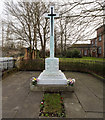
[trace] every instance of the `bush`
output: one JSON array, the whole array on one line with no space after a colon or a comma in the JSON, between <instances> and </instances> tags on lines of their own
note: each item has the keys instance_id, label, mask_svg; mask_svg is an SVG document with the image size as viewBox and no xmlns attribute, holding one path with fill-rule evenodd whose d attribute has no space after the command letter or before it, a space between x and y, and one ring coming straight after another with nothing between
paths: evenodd
<instances>
[{"instance_id":1,"label":"bush","mask_svg":"<svg viewBox=\"0 0 105 120\"><path fill-rule=\"evenodd\" d=\"M72 58L79 58L80 56L80 51L76 49L75 48L72 52Z\"/></svg>"},{"instance_id":2,"label":"bush","mask_svg":"<svg viewBox=\"0 0 105 120\"><path fill-rule=\"evenodd\" d=\"M66 57L68 58L72 58L72 51L70 50L69 49L66 53Z\"/></svg>"},{"instance_id":3,"label":"bush","mask_svg":"<svg viewBox=\"0 0 105 120\"><path fill-rule=\"evenodd\" d=\"M66 53L66 57L69 58L80 58L81 57L80 52L79 50L75 49L73 50L68 50Z\"/></svg>"},{"instance_id":4,"label":"bush","mask_svg":"<svg viewBox=\"0 0 105 120\"><path fill-rule=\"evenodd\" d=\"M62 54L62 58L66 58L66 51L63 51Z\"/></svg>"}]
</instances>

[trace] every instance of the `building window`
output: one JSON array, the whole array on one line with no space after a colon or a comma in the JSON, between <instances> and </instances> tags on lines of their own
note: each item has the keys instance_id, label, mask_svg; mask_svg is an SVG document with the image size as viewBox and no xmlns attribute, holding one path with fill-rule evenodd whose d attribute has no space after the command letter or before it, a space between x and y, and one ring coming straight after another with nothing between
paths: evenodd
<instances>
[{"instance_id":1,"label":"building window","mask_svg":"<svg viewBox=\"0 0 105 120\"><path fill-rule=\"evenodd\" d=\"M102 50L100 46L98 49L98 54L101 54L102 52Z\"/></svg>"},{"instance_id":2,"label":"building window","mask_svg":"<svg viewBox=\"0 0 105 120\"><path fill-rule=\"evenodd\" d=\"M94 48L92 52L96 52L96 50Z\"/></svg>"},{"instance_id":3,"label":"building window","mask_svg":"<svg viewBox=\"0 0 105 120\"><path fill-rule=\"evenodd\" d=\"M85 50L84 53L85 57L87 54L87 50Z\"/></svg>"},{"instance_id":4,"label":"building window","mask_svg":"<svg viewBox=\"0 0 105 120\"><path fill-rule=\"evenodd\" d=\"M92 39L92 41L92 46L94 43Z\"/></svg>"},{"instance_id":5,"label":"building window","mask_svg":"<svg viewBox=\"0 0 105 120\"><path fill-rule=\"evenodd\" d=\"M99 41L101 41L101 33L99 36Z\"/></svg>"},{"instance_id":6,"label":"building window","mask_svg":"<svg viewBox=\"0 0 105 120\"><path fill-rule=\"evenodd\" d=\"M95 46L97 46L97 38L95 41Z\"/></svg>"}]
</instances>

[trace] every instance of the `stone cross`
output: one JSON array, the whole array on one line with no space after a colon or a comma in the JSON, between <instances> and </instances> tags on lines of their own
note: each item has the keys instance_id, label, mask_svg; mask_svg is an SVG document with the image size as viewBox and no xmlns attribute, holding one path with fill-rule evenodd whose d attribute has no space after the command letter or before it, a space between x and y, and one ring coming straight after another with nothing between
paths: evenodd
<instances>
[{"instance_id":1,"label":"stone cross","mask_svg":"<svg viewBox=\"0 0 105 120\"><path fill-rule=\"evenodd\" d=\"M60 17L59 16L59 14L55 14L54 11L54 6L51 6L50 9L50 13L46 14L46 18L50 18L50 58L54 58L54 18Z\"/></svg>"}]
</instances>

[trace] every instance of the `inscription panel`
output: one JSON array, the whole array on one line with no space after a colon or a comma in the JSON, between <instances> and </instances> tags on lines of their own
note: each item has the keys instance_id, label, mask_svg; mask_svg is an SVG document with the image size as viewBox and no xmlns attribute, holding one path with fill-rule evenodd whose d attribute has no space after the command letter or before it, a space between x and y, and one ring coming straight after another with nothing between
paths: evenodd
<instances>
[{"instance_id":1,"label":"inscription panel","mask_svg":"<svg viewBox=\"0 0 105 120\"><path fill-rule=\"evenodd\" d=\"M45 61L45 70L54 71L59 70L59 59L57 58L47 58Z\"/></svg>"}]
</instances>

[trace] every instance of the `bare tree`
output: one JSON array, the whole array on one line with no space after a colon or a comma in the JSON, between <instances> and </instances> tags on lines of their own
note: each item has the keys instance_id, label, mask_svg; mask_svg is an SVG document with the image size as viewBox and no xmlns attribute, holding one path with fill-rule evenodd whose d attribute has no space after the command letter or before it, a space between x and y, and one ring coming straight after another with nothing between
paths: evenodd
<instances>
[{"instance_id":1,"label":"bare tree","mask_svg":"<svg viewBox=\"0 0 105 120\"><path fill-rule=\"evenodd\" d=\"M61 53L67 49L67 44L71 45L79 41L86 41L92 38L95 32L95 29L101 25L103 24L103 2L100 0L93 1L89 2L79 0L76 2L71 2L65 3L67 2L59 3L55 4L55 12L60 13L60 18L55 22L56 26L55 35L55 50L60 42L61 49ZM49 6L55 3L34 2L24 2L14 3L12 2L8 3L7 1L6 6L6 10L8 14L10 14L12 19L10 21L11 24L9 28L10 29L12 34L15 34L15 40L21 40L25 42L30 48L30 57L32 60L32 56L33 52L32 49L34 49L36 50L35 55L37 59L37 46L40 45L43 53L43 58L45 58L45 55L46 45L49 41L49 20L45 19L44 14L44 13L49 12Z\"/></svg>"},{"instance_id":2,"label":"bare tree","mask_svg":"<svg viewBox=\"0 0 105 120\"><path fill-rule=\"evenodd\" d=\"M67 29L66 35L67 33L68 35L65 36L68 38L66 38L68 42L73 41L71 42L72 44L78 41L86 40L91 38L94 33L96 28L103 24L103 11L102 6L101 8L99 4L103 5L103 1L99 0L88 2L78 0L77 2L70 2L59 5L60 7L61 5L62 9L60 11L62 17L65 21L66 23L66 17L68 20L66 27ZM62 10L63 8L63 12ZM69 34L68 33L69 31Z\"/></svg>"},{"instance_id":3,"label":"bare tree","mask_svg":"<svg viewBox=\"0 0 105 120\"><path fill-rule=\"evenodd\" d=\"M40 39L41 45L42 55L44 59L45 57L46 43L48 39L47 33L48 34L49 33L49 29L48 22L49 24L48 19L43 18L46 17L44 15L47 11L48 13L48 8L46 8L45 3L41 2L43 3L39 3L39 6L37 6L37 11L38 15L37 20L38 29L37 27L39 37Z\"/></svg>"},{"instance_id":4,"label":"bare tree","mask_svg":"<svg viewBox=\"0 0 105 120\"><path fill-rule=\"evenodd\" d=\"M16 35L15 39L17 40L21 40L26 42L30 49L30 59L32 59L32 54L35 54L35 58L37 58L37 46L39 40L41 43L41 48L43 52L43 58L45 58L45 55L46 43L49 31L48 20L46 20L42 17L44 17L44 13L48 11L48 6L47 8L44 2L20 2L16 4L17 3L10 2L8 3L7 1L6 5L6 9L7 13L9 10L9 13L12 17L11 21L11 25L10 30L11 28L12 33ZM34 49L35 48L36 53L33 53ZM12 19L15 19L15 22L13 22L14 20ZM17 22L18 24L15 23Z\"/></svg>"}]
</instances>

